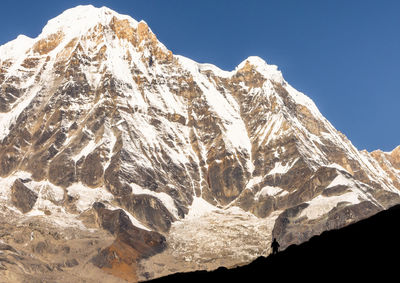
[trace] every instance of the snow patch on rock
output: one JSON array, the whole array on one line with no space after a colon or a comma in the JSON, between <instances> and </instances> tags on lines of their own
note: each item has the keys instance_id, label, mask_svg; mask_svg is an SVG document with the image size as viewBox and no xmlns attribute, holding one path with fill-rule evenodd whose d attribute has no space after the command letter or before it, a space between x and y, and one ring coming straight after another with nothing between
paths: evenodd
<instances>
[{"instance_id":1,"label":"snow patch on rock","mask_svg":"<svg viewBox=\"0 0 400 283\"><path fill-rule=\"evenodd\" d=\"M358 194L354 192L350 192L339 196L325 197L321 195L308 202L309 206L302 211L299 217L300 218L304 216L311 220L312 219L316 219L322 216L327 213L335 207L336 207L338 203L342 202L346 202L352 204L357 204L360 202Z\"/></svg>"},{"instance_id":2,"label":"snow patch on rock","mask_svg":"<svg viewBox=\"0 0 400 283\"><path fill-rule=\"evenodd\" d=\"M144 194L153 196L160 200L163 204L174 217L178 219L180 218L178 212L178 210L171 196L163 192L155 192L148 189L143 188L135 183L131 183L130 185L132 189L132 193L137 195Z\"/></svg>"}]
</instances>

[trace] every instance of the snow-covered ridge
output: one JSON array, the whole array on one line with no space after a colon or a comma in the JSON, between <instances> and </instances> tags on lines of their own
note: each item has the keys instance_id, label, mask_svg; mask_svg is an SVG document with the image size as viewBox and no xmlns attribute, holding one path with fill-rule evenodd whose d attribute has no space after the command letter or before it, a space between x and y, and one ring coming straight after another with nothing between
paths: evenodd
<instances>
[{"instance_id":1,"label":"snow-covered ridge","mask_svg":"<svg viewBox=\"0 0 400 283\"><path fill-rule=\"evenodd\" d=\"M396 147L391 151L389 152L383 152L386 154L391 155L395 152L399 151L400 153L400 145ZM379 149L378 150L379 152Z\"/></svg>"},{"instance_id":2,"label":"snow-covered ridge","mask_svg":"<svg viewBox=\"0 0 400 283\"><path fill-rule=\"evenodd\" d=\"M227 78L231 77L243 68L244 68L246 64L249 64L255 68L255 70L267 78L276 82L281 83L283 82L283 77L281 72L276 65L272 65L268 64L265 60L257 56L250 56L244 60L237 66L236 66L234 70L230 71L223 70L219 68L219 67L209 63L198 63L190 59L183 56L177 55L177 58L183 61L189 62L197 67L198 71L212 71L216 75L220 77Z\"/></svg>"},{"instance_id":3,"label":"snow-covered ridge","mask_svg":"<svg viewBox=\"0 0 400 283\"><path fill-rule=\"evenodd\" d=\"M209 63L198 63L190 59L183 56L177 56L177 57L187 61L191 61L191 63L196 65L199 71L212 71L216 75L220 77L227 78L231 77L243 68L244 68L247 63L256 68L254 69L267 78L279 83L283 83L283 77L281 72L276 65L272 65L268 64L265 60L257 56L250 56L244 60L237 66L236 66L234 70L230 71L223 70L219 68L219 67Z\"/></svg>"},{"instance_id":4,"label":"snow-covered ridge","mask_svg":"<svg viewBox=\"0 0 400 283\"><path fill-rule=\"evenodd\" d=\"M0 46L0 61L8 59L13 59L15 60L24 55L27 49L33 44L34 40L34 39L31 38L24 35L19 35L17 38L5 44Z\"/></svg>"}]
</instances>

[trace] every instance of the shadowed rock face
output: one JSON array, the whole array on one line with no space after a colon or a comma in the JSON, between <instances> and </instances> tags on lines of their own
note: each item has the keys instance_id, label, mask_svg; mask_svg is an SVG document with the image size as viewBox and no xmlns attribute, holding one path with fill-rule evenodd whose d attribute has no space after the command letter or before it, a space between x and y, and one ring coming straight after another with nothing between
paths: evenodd
<instances>
[{"instance_id":1,"label":"shadowed rock face","mask_svg":"<svg viewBox=\"0 0 400 283\"><path fill-rule=\"evenodd\" d=\"M26 213L30 211L33 207L38 197L37 194L32 191L24 185L20 179L17 179L11 188L11 198L12 204L18 208L21 212Z\"/></svg>"},{"instance_id":2,"label":"shadowed rock face","mask_svg":"<svg viewBox=\"0 0 400 283\"><path fill-rule=\"evenodd\" d=\"M18 207L24 213L31 210L37 198L38 215L41 211L49 220L67 227L77 219L92 227L95 215L99 226L115 236L115 242L105 248L93 259L93 263L110 273L135 281L148 271L130 270L140 259L150 260L154 254L167 254L171 227L184 222L188 230L197 230L196 222L203 212L224 210L205 218L221 226L220 232L230 226L227 215L230 208L243 214L239 219L255 218L272 224L277 216L273 234L285 246L303 241L325 230L346 225L400 202L399 147L390 153L358 151L344 135L339 132L324 118L310 99L290 86L277 68L256 57L249 57L233 71L227 72L208 64L199 64L181 56L173 55L157 38L147 25L104 8L99 9L89 6L81 6L67 11L49 23L37 39L21 38L2 47L0 59L0 168L2 205ZM181 255L171 252L180 267L190 269L195 267ZM127 220L130 216L153 232L136 228ZM218 235L203 241L210 245L221 239ZM105 203L110 210L96 203L94 215L89 212L95 202ZM16 46L21 46L21 54L13 54ZM272 234L255 236L268 240ZM210 254L210 267L216 267ZM244 244L237 253L248 249ZM183 247L200 248L182 243ZM29 178L25 184L19 178ZM239 233L232 227L231 233Z\"/></svg>"},{"instance_id":3,"label":"shadowed rock face","mask_svg":"<svg viewBox=\"0 0 400 283\"><path fill-rule=\"evenodd\" d=\"M75 165L73 161L69 157L67 154L60 154L50 162L49 167L49 172L48 177L50 181L56 185L64 187L68 187L74 182L76 178L75 173Z\"/></svg>"},{"instance_id":4,"label":"shadowed rock face","mask_svg":"<svg viewBox=\"0 0 400 283\"><path fill-rule=\"evenodd\" d=\"M93 153L88 155L83 163L81 171L81 176L80 176L83 183L90 187L97 187L102 185L103 173L103 167L101 163L101 158L99 154L97 153Z\"/></svg>"},{"instance_id":5,"label":"shadowed rock face","mask_svg":"<svg viewBox=\"0 0 400 283\"><path fill-rule=\"evenodd\" d=\"M145 223L149 223L149 226L155 230L159 230L163 232L167 232L170 228L171 224L175 219L171 214L165 207L160 200L155 197L148 195L132 195L124 197L118 198L118 202L123 206L133 215Z\"/></svg>"}]
</instances>

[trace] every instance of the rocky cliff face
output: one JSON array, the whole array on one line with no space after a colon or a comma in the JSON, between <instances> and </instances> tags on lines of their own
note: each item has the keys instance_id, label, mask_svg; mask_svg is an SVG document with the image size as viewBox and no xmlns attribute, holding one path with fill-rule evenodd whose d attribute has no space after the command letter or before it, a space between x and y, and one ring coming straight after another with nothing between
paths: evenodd
<instances>
[{"instance_id":1,"label":"rocky cliff face","mask_svg":"<svg viewBox=\"0 0 400 283\"><path fill-rule=\"evenodd\" d=\"M343 227L400 202L400 148L391 153L359 151L321 115L314 103L287 83L278 69L257 57L249 57L234 70L227 72L209 64L201 64L171 53L157 38L147 25L103 7L78 6L51 20L35 40L22 36L0 47L0 198L3 217L12 218L21 228L0 231L1 239L21 255L29 250L42 265L12 258L11 263L21 261L24 267L0 262L0 267L16 278L38 279L42 276L71 279L70 270L77 272L83 268L101 269L116 281L118 277L130 281L143 280L178 271L213 268L246 263L260 255L269 253L269 242L272 236L277 238L282 247L302 242L325 230ZM63 257L61 251L44 248L37 252L35 239L25 237L18 242L12 238L20 229L41 234L45 247L56 242L65 243L69 250L75 248L71 266L60 265L56 271L47 267L54 256ZM44 235L52 226L66 233L47 239ZM93 242L92 233L103 233L108 240ZM88 281L89 274L78 273ZM44 266L40 270L31 266Z\"/></svg>"}]
</instances>

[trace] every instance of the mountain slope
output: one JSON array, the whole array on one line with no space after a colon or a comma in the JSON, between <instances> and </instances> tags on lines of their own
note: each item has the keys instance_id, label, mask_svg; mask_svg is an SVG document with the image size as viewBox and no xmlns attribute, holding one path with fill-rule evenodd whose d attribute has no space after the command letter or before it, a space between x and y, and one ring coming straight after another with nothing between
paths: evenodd
<instances>
[{"instance_id":1,"label":"mountain slope","mask_svg":"<svg viewBox=\"0 0 400 283\"><path fill-rule=\"evenodd\" d=\"M65 229L73 227L86 239L87 229L106 231L114 241L97 254L86 255L79 260L87 264L93 264L108 273L118 275L124 270L122 278L132 280L156 277L178 271L213 268L245 263L269 252L266 240L276 236L283 248L293 244L298 244L326 230L338 228L367 217L400 202L399 191L400 174L397 149L390 153L360 152L322 116L313 102L286 82L277 68L256 57L247 58L233 71L227 72L209 64L200 64L171 52L157 38L144 21L140 22L104 7L78 6L49 21L39 36L33 39L22 36L0 47L0 200L4 208L4 215L12 214L17 222L47 222ZM139 232L140 236L117 228L122 225ZM119 260L102 261L117 253ZM130 253L125 253L127 247L134 250ZM45 234L46 225L40 225Z\"/></svg>"},{"instance_id":2,"label":"mountain slope","mask_svg":"<svg viewBox=\"0 0 400 283\"><path fill-rule=\"evenodd\" d=\"M328 277L332 280L365 280L369 281L374 278L385 281L397 278L397 263L393 259L400 253L399 232L395 224L400 220L400 206L395 206L372 217L338 230L327 231L298 246L294 244L275 256L261 257L246 266L234 268L229 270L222 268L209 272L201 271L171 275L148 282L219 282L223 281L252 282L264 282L268 280L305 280L309 282L320 282L322 278Z\"/></svg>"}]
</instances>

